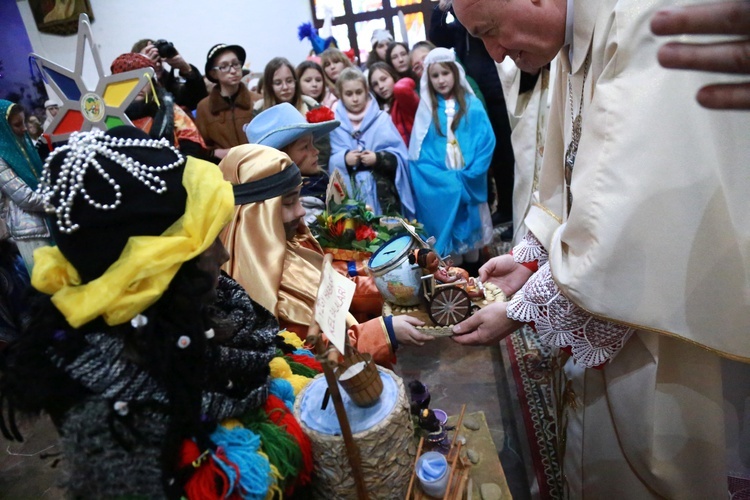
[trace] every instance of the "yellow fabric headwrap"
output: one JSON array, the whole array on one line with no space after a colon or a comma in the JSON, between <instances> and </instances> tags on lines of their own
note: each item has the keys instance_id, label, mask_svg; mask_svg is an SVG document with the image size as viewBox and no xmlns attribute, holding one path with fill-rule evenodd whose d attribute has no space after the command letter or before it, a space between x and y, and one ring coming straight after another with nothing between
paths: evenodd
<instances>
[{"instance_id":1,"label":"yellow fabric headwrap","mask_svg":"<svg viewBox=\"0 0 750 500\"><path fill-rule=\"evenodd\" d=\"M312 321L314 304L320 279L323 259L323 252L305 224L301 225L295 238L287 242L282 216L282 196L235 207L233 218L222 235L222 239L230 255L230 259L223 269L246 290L251 298L273 313L279 320L301 325L309 325ZM225 179L233 184L239 184L257 181L278 173L293 164L290 158L284 153L269 147L255 144L247 144L232 148L219 165ZM316 250L305 247L304 242ZM290 185L290 191L297 187Z\"/></svg>"},{"instance_id":2,"label":"yellow fabric headwrap","mask_svg":"<svg viewBox=\"0 0 750 500\"><path fill-rule=\"evenodd\" d=\"M124 323L154 304L164 292L182 264L204 252L215 240L224 226L232 219L234 200L231 184L223 180L220 170L214 164L188 157L183 177L183 184L187 192L186 212L160 236L134 236L129 239L118 260L100 277L82 285L78 273L57 247L43 247L34 252L35 263L32 274L32 285L39 291L52 295L52 301L73 327L77 328L102 315L109 326Z\"/></svg>"}]
</instances>

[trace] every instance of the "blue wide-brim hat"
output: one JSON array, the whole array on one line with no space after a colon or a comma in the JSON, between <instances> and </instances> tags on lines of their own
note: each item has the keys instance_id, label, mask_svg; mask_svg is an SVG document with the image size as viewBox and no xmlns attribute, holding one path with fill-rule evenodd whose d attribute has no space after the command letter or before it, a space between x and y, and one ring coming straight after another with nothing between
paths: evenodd
<instances>
[{"instance_id":1,"label":"blue wide-brim hat","mask_svg":"<svg viewBox=\"0 0 750 500\"><path fill-rule=\"evenodd\" d=\"M303 115L293 106L289 103L281 103L265 110L243 127L249 143L265 145L277 149L281 149L307 134L312 133L314 139L327 134L340 125L339 120L334 120L316 123L308 123Z\"/></svg>"}]
</instances>

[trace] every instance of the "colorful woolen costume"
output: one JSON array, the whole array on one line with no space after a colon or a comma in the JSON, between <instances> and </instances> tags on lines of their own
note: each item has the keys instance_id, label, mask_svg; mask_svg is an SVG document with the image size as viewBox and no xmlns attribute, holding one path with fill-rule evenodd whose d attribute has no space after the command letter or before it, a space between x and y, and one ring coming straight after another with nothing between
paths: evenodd
<instances>
[{"instance_id":1,"label":"colorful woolen costume","mask_svg":"<svg viewBox=\"0 0 750 500\"><path fill-rule=\"evenodd\" d=\"M7 439L22 439L15 425L15 412L48 413L60 433L68 493L73 497L222 498L267 498L309 481L312 464L309 444L285 405L303 383L298 374L312 375L316 367L313 358L277 338L278 324L270 312L251 300L241 286L218 270L226 255L217 238L233 211L232 189L215 165L182 156L167 140L155 140L133 127L118 127L107 132L73 133L67 145L52 152L40 184L59 246L39 251L32 282L39 292L33 297L35 315L24 334L3 352L0 397L0 429ZM289 381L273 376L270 364L284 366L279 353L288 353L287 369L278 371Z\"/></svg>"}]
</instances>

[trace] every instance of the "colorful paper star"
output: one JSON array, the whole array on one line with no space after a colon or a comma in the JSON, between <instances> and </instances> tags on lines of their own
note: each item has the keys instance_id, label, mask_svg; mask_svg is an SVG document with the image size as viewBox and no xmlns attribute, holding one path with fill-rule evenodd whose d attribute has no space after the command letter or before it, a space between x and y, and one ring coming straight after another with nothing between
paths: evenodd
<instances>
[{"instance_id":1,"label":"colorful paper star","mask_svg":"<svg viewBox=\"0 0 750 500\"><path fill-rule=\"evenodd\" d=\"M80 14L75 67L72 71L36 54L31 54L31 58L35 59L47 82L62 102L58 113L45 131L51 138L52 142L66 141L72 132L90 130L96 127L105 130L121 125L133 125L125 113L128 106L154 75L153 68L140 69L113 75L105 76L97 48L93 40L90 23L87 14ZM83 66L87 47L97 68L98 80L95 90L90 89L85 85L82 75Z\"/></svg>"}]
</instances>

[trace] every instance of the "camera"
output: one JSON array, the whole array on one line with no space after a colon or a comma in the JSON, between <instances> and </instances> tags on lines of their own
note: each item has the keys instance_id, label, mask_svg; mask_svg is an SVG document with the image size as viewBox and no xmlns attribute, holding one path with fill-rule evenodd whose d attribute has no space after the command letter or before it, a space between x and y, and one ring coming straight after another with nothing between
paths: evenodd
<instances>
[{"instance_id":1,"label":"camera","mask_svg":"<svg viewBox=\"0 0 750 500\"><path fill-rule=\"evenodd\" d=\"M173 44L163 39L159 39L153 43L154 47L158 50L159 56L165 59L168 59L176 56L178 53Z\"/></svg>"}]
</instances>

